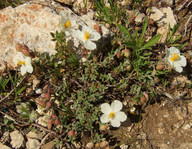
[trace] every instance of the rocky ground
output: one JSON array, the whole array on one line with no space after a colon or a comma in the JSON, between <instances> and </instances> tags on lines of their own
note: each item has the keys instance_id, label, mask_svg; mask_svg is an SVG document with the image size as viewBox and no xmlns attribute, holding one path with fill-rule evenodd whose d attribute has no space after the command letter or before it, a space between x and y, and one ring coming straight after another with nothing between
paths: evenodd
<instances>
[{"instance_id":1,"label":"rocky ground","mask_svg":"<svg viewBox=\"0 0 192 149\"><path fill-rule=\"evenodd\" d=\"M111 128L107 131L109 143L108 148L117 148L126 149L130 148L143 149L192 149L192 105L191 100L192 96L191 81L192 75L191 71L192 57L192 2L189 0L146 0L146 2L142 3L143 7L139 7L139 2L131 3L134 1L124 0L119 0L117 4L125 6L126 10L130 17L130 22L135 22L135 29L140 29L145 16L149 17L150 31L148 31L146 37L150 38L158 33L162 35L159 42L161 46L157 51L159 59L163 57L164 53L160 50L165 48L169 23L171 28L179 22L181 22L175 36L183 35L179 43L183 43L187 42L186 46L181 49L187 59L186 73L182 74L174 73L169 79L170 85L165 87L159 86L155 88L156 96L153 102L148 103L140 101L136 106L137 112L127 112L128 118L119 128ZM0 12L0 50L1 74L7 68L7 64L10 64L10 69L15 67L13 61L13 57L16 52L15 48L17 42L26 44L29 49L36 49L39 53L47 52L50 54L55 54L55 43L51 41L50 33L61 29L58 27L59 21L59 12L66 11L70 17L74 17L79 24L86 24L92 27L96 20L102 24L102 40L97 43L97 46L102 49L116 32L116 30L113 26L103 22L96 17L96 10L92 9L92 1L88 0L85 8L82 0L42 0L36 1L22 0L28 4L23 4L14 8L2 6ZM11 103L8 106L4 95L0 97L1 107L1 117L6 117L13 122L6 122L3 118L0 122L1 127L0 140L0 148L6 149L11 148L24 148L33 149L40 148L44 149L61 148L92 148L89 143L92 141L90 134L83 133L81 140L75 140L72 145L65 140L65 144L60 143L56 138L62 138L61 134L56 133L54 130L48 128L38 121L30 124L23 122L16 109ZM34 76L28 80L32 79L33 90L37 89L39 79ZM81 48L77 40L74 47L78 55L82 56ZM10 131L3 128L7 125L14 126ZM129 104L129 100L125 99L123 103L125 106ZM39 131L32 131L34 127ZM10 107L11 107L6 114L6 110ZM136 17L135 11L139 13ZM150 100L145 96L145 100ZM139 10L136 9L138 6Z\"/></svg>"}]
</instances>

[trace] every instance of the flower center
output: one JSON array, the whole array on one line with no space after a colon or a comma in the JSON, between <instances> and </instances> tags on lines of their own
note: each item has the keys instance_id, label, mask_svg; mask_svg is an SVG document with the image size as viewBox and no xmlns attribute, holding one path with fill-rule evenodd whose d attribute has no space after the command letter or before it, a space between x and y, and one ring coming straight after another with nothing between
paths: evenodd
<instances>
[{"instance_id":1,"label":"flower center","mask_svg":"<svg viewBox=\"0 0 192 149\"><path fill-rule=\"evenodd\" d=\"M113 112L112 111L109 115L108 119L114 118L115 117L115 113Z\"/></svg>"},{"instance_id":2,"label":"flower center","mask_svg":"<svg viewBox=\"0 0 192 149\"><path fill-rule=\"evenodd\" d=\"M69 21L67 21L64 25L64 27L65 29L71 26L71 22Z\"/></svg>"},{"instance_id":3,"label":"flower center","mask_svg":"<svg viewBox=\"0 0 192 149\"><path fill-rule=\"evenodd\" d=\"M84 39L87 40L90 38L90 33L86 31L85 30Z\"/></svg>"},{"instance_id":4,"label":"flower center","mask_svg":"<svg viewBox=\"0 0 192 149\"><path fill-rule=\"evenodd\" d=\"M173 63L174 61L179 59L179 55L177 54L173 54L173 55L170 59Z\"/></svg>"},{"instance_id":5,"label":"flower center","mask_svg":"<svg viewBox=\"0 0 192 149\"><path fill-rule=\"evenodd\" d=\"M18 61L18 65L21 65L19 66L24 65L25 66L26 65L26 61Z\"/></svg>"}]
</instances>

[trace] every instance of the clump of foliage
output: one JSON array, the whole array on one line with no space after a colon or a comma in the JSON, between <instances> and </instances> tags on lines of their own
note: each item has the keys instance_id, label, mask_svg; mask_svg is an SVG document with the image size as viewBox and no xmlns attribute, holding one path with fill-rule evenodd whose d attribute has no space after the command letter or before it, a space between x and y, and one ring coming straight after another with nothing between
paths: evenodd
<instances>
[{"instance_id":1,"label":"clump of foliage","mask_svg":"<svg viewBox=\"0 0 192 149\"><path fill-rule=\"evenodd\" d=\"M100 105L103 103L109 103L117 99L121 101L127 101L126 112L128 112L138 102L142 102L149 103L156 98L155 85L160 82L158 80L161 76L165 76L172 71L166 70L160 70L155 68L156 64L155 54L152 49L159 47L155 44L159 41L161 35L156 35L146 42L145 34L148 27L148 21L147 17L143 22L141 31L135 30L126 21L122 21L123 18L130 18L126 14L124 9L121 10L117 4L111 0L109 0L109 8L104 5L104 0L100 1L95 1L95 5L98 13L98 18L111 25L116 28L117 33L113 38L110 47L106 47L101 52L96 54L82 48L82 57L86 59L85 61L81 61L76 54L76 52L71 49L66 41L64 32L50 33L56 43L56 49L57 53L54 55L36 53L36 58L33 64L34 66L34 75L41 80L40 86L48 86L49 90L45 93L52 94L53 98L51 102L46 100L41 100L48 108L44 111L52 109L56 114L53 119L58 121L53 124L60 124L60 127L54 128L57 133L64 132L60 136L65 138L68 142L72 142L78 139L86 132L90 133L94 143L105 141L107 135L98 129L101 127L100 116L101 116ZM35 103L36 98L43 98L33 92L26 92L26 88L32 85L29 78L26 74L21 80L16 70L13 74L9 73L5 76L0 76L0 95L9 99L13 98L15 100L10 105L16 104L23 100L25 101L32 98L32 103ZM181 38L180 36L174 40L173 37L178 27L179 26L175 26L171 34L169 27L169 33L167 39L167 44L173 44ZM31 109L37 107L35 106L28 111L24 108L21 109L25 112L25 124L31 123L30 118ZM168 83L167 79L162 79L161 84L165 87ZM11 122L5 118L3 121L3 126ZM57 145L61 144L60 140L56 140ZM142 2L139 0L134 0L133 2ZM14 128L12 123L10 129ZM27 83L23 83L24 80L29 82ZM51 96L47 98L51 101ZM51 129L51 126L47 128Z\"/></svg>"},{"instance_id":2,"label":"clump of foliage","mask_svg":"<svg viewBox=\"0 0 192 149\"><path fill-rule=\"evenodd\" d=\"M8 6L16 7L17 6L20 4L22 4L22 1L20 0L3 0L1 1L0 2L0 9L2 9Z\"/></svg>"}]
</instances>

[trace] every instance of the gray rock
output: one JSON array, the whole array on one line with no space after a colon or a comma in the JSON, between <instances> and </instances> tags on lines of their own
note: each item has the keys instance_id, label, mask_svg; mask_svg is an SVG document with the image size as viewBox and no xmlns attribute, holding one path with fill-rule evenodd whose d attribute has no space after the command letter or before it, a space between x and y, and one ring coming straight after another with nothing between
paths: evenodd
<instances>
[{"instance_id":1,"label":"gray rock","mask_svg":"<svg viewBox=\"0 0 192 149\"><path fill-rule=\"evenodd\" d=\"M162 27L164 26L160 27L157 29L157 34L161 34L161 36L159 42L160 43L165 43L166 39L167 39L167 35L168 31L167 27Z\"/></svg>"},{"instance_id":2,"label":"gray rock","mask_svg":"<svg viewBox=\"0 0 192 149\"><path fill-rule=\"evenodd\" d=\"M182 143L179 147L178 149L191 149L192 147L192 143L188 142L184 143Z\"/></svg>"},{"instance_id":3,"label":"gray rock","mask_svg":"<svg viewBox=\"0 0 192 149\"><path fill-rule=\"evenodd\" d=\"M29 139L41 139L42 137L36 133L32 131L30 131L27 135L26 133L26 137Z\"/></svg>"},{"instance_id":4,"label":"gray rock","mask_svg":"<svg viewBox=\"0 0 192 149\"><path fill-rule=\"evenodd\" d=\"M0 142L0 149L10 149L8 146L4 145Z\"/></svg>"},{"instance_id":5,"label":"gray rock","mask_svg":"<svg viewBox=\"0 0 192 149\"><path fill-rule=\"evenodd\" d=\"M38 149L40 145L40 142L36 139L29 139L26 144L27 149Z\"/></svg>"},{"instance_id":6,"label":"gray rock","mask_svg":"<svg viewBox=\"0 0 192 149\"><path fill-rule=\"evenodd\" d=\"M137 15L136 19L135 17L135 22L139 23L143 23L142 22L146 15L143 13L139 13L141 14Z\"/></svg>"},{"instance_id":7,"label":"gray rock","mask_svg":"<svg viewBox=\"0 0 192 149\"><path fill-rule=\"evenodd\" d=\"M14 131L10 133L11 140L11 144L13 148L17 149L21 148L24 144L24 138L22 134L17 130Z\"/></svg>"},{"instance_id":8,"label":"gray rock","mask_svg":"<svg viewBox=\"0 0 192 149\"><path fill-rule=\"evenodd\" d=\"M0 72L5 68L5 61L12 67L16 67L13 63L13 57L17 52L15 48L16 43L25 44L30 50L37 51L41 53L47 52L52 55L56 53L55 48L55 43L52 39L50 32L56 33L56 30L61 31L61 29L59 26L59 21L61 17L58 12L60 11L64 11L68 17L75 19L77 23L80 27L86 24L93 29L96 22L92 20L86 20L86 18L80 17L73 13L70 9L63 7L59 7L57 13L54 11L57 7L53 6L46 7L46 4L41 5L39 4L32 4L26 3L14 8L8 7L0 11L0 52L1 50L0 57ZM103 46L107 43L106 39L110 39L111 33L106 27L102 26L102 38L95 44L99 45L96 50L102 49ZM81 55L82 49L81 45L79 41L72 41L75 43L72 48L76 51L78 55Z\"/></svg>"},{"instance_id":9,"label":"gray rock","mask_svg":"<svg viewBox=\"0 0 192 149\"><path fill-rule=\"evenodd\" d=\"M150 18L154 20L157 24L159 27L164 26L165 26L167 29L170 23L170 27L173 28L173 26L177 24L177 23L174 16L173 12L170 7L166 7L162 8L152 7L151 12Z\"/></svg>"}]
</instances>

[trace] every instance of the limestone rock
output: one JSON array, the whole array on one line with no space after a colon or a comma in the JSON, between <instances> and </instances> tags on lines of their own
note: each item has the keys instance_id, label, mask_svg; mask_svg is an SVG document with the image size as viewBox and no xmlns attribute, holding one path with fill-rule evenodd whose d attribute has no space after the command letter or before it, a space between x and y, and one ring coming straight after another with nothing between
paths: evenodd
<instances>
[{"instance_id":1,"label":"limestone rock","mask_svg":"<svg viewBox=\"0 0 192 149\"><path fill-rule=\"evenodd\" d=\"M41 139L41 136L36 133L32 131L30 131L27 135L26 133L27 138L32 139Z\"/></svg>"},{"instance_id":2,"label":"limestone rock","mask_svg":"<svg viewBox=\"0 0 192 149\"><path fill-rule=\"evenodd\" d=\"M139 23L143 23L142 22L145 17L145 14L143 13L139 13L141 14L137 15L136 19L135 17L135 22Z\"/></svg>"},{"instance_id":3,"label":"limestone rock","mask_svg":"<svg viewBox=\"0 0 192 149\"><path fill-rule=\"evenodd\" d=\"M168 31L167 27L163 27L163 26L157 29L157 34L161 34L161 36L159 42L160 43L165 43L166 39L167 39L167 35Z\"/></svg>"},{"instance_id":4,"label":"limestone rock","mask_svg":"<svg viewBox=\"0 0 192 149\"><path fill-rule=\"evenodd\" d=\"M0 149L10 149L8 146L4 145L0 142Z\"/></svg>"},{"instance_id":5,"label":"limestone rock","mask_svg":"<svg viewBox=\"0 0 192 149\"><path fill-rule=\"evenodd\" d=\"M191 149L192 147L192 143L190 142L185 142L187 143L182 143L179 147L178 149Z\"/></svg>"},{"instance_id":6,"label":"limestone rock","mask_svg":"<svg viewBox=\"0 0 192 149\"><path fill-rule=\"evenodd\" d=\"M120 144L120 149L128 149L129 147L129 145L122 144L121 146Z\"/></svg>"},{"instance_id":7,"label":"limestone rock","mask_svg":"<svg viewBox=\"0 0 192 149\"><path fill-rule=\"evenodd\" d=\"M55 48L55 43L52 39L50 32L56 33L56 30L61 32L61 28L59 26L59 21L61 17L58 12L64 11L67 16L76 20L80 27L86 24L93 29L96 22L92 20L88 20L85 18L78 16L69 9L65 7L59 7L59 10L55 12L56 6L50 7L52 6L46 7L46 4L41 5L39 4L34 4L26 3L14 8L8 7L0 11L0 52L1 50L0 57L0 72L5 68L5 61L12 67L16 67L13 63L13 57L17 52L15 47L16 43L25 44L30 50L35 51L42 53L46 52L52 55L56 53ZM106 44L106 38L109 39L111 35L109 30L103 26L101 26L102 30L102 37L96 44L101 46L97 46L97 50ZM73 46L73 50L77 52L78 55L81 55L82 51L82 47L79 41L73 41Z\"/></svg>"},{"instance_id":8,"label":"limestone rock","mask_svg":"<svg viewBox=\"0 0 192 149\"><path fill-rule=\"evenodd\" d=\"M173 28L174 25L177 24L177 23L174 16L173 12L170 7L162 8L152 7L151 12L150 18L154 20L160 28L162 26L166 26L168 27L170 23L170 27Z\"/></svg>"},{"instance_id":9,"label":"limestone rock","mask_svg":"<svg viewBox=\"0 0 192 149\"><path fill-rule=\"evenodd\" d=\"M24 138L22 134L17 130L14 131L10 133L11 140L11 144L13 148L18 149L22 147L24 143Z\"/></svg>"},{"instance_id":10,"label":"limestone rock","mask_svg":"<svg viewBox=\"0 0 192 149\"><path fill-rule=\"evenodd\" d=\"M50 109L48 112L43 115L45 116L42 116L35 120L37 121L34 121L40 125L45 126L43 127L47 127L48 122L49 118L49 116L50 118L53 113L52 109L51 111Z\"/></svg>"},{"instance_id":11,"label":"limestone rock","mask_svg":"<svg viewBox=\"0 0 192 149\"><path fill-rule=\"evenodd\" d=\"M36 139L29 139L26 144L27 149L38 149L38 148L40 144L40 142Z\"/></svg>"},{"instance_id":12,"label":"limestone rock","mask_svg":"<svg viewBox=\"0 0 192 149\"><path fill-rule=\"evenodd\" d=\"M1 136L0 142L4 144L10 140L10 134L7 130L5 133L4 131L2 138Z\"/></svg>"}]
</instances>

